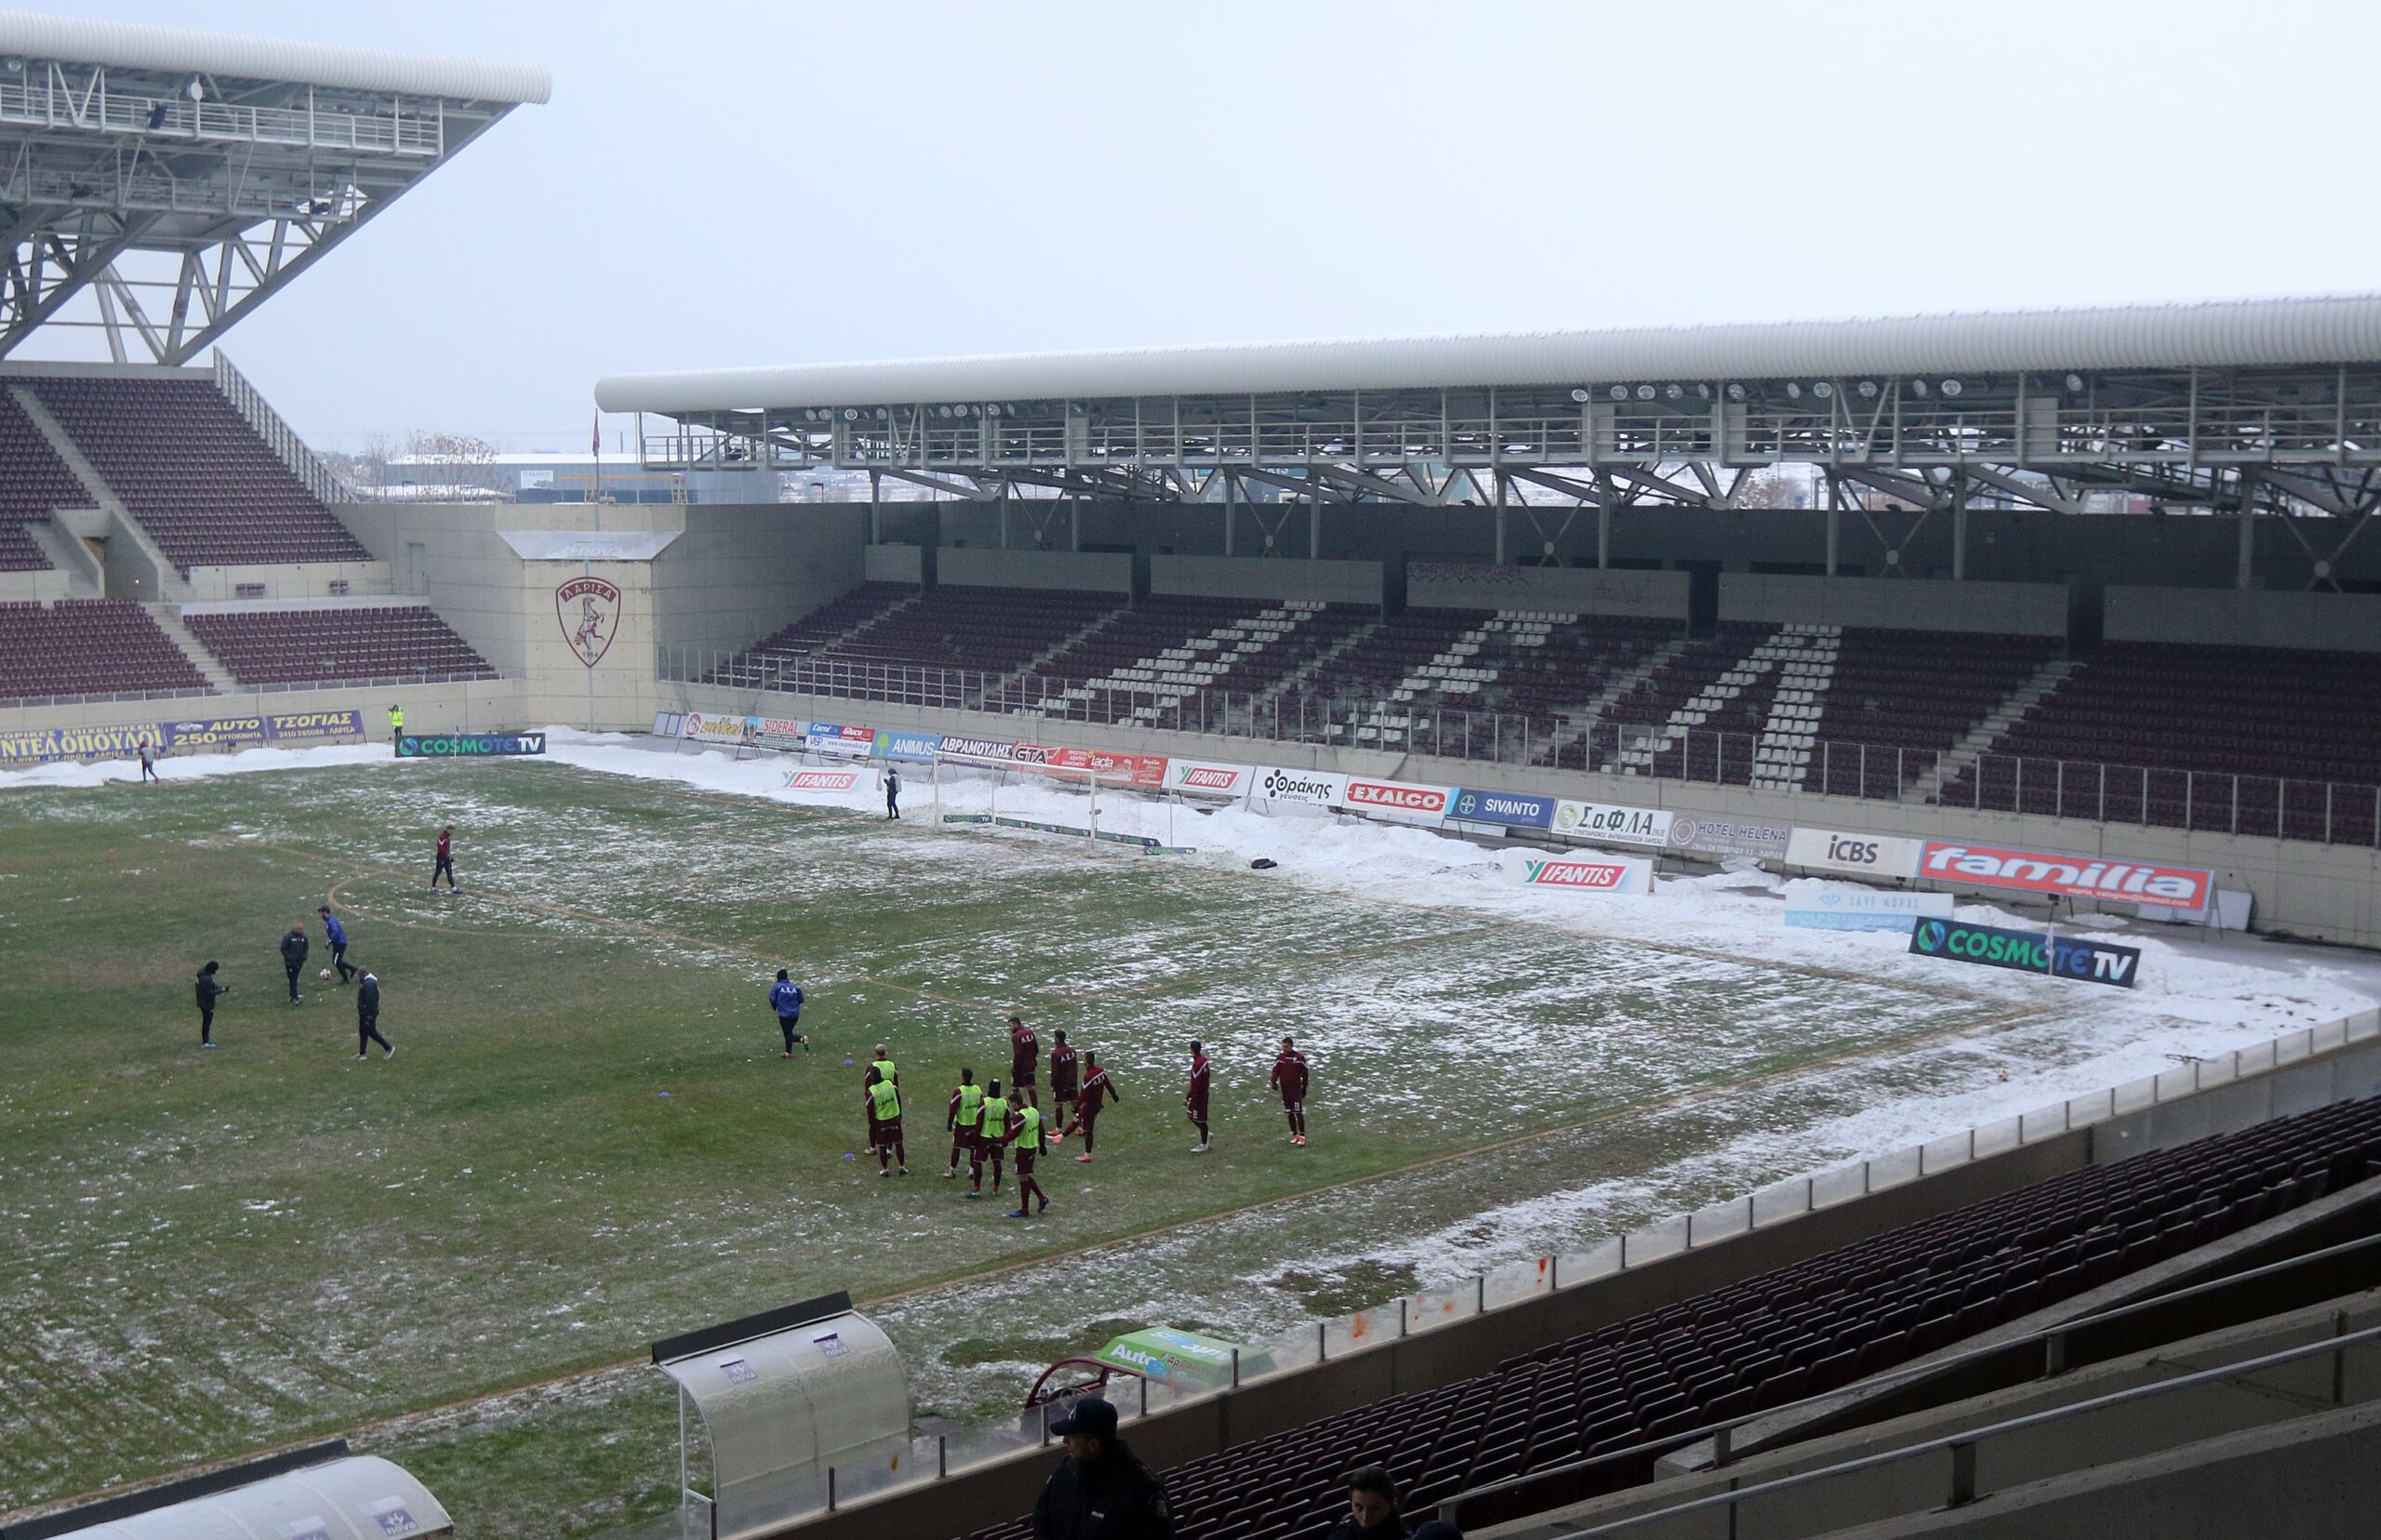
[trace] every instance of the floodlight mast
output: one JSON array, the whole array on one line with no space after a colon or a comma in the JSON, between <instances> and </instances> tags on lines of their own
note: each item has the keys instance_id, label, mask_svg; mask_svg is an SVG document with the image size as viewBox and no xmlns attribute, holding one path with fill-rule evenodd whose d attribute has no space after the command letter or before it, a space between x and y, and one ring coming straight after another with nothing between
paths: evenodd
<instances>
[{"instance_id":1,"label":"floodlight mast","mask_svg":"<svg viewBox=\"0 0 2381 1540\"><path fill-rule=\"evenodd\" d=\"M0 13L0 358L45 332L100 331L113 361L184 365L521 103L547 100L551 84L541 70L166 29Z\"/></svg>"}]
</instances>

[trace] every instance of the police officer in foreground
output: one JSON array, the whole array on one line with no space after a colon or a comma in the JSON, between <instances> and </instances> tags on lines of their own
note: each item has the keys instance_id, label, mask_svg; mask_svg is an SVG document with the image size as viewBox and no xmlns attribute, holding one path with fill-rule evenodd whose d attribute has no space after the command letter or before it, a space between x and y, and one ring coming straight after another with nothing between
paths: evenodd
<instances>
[{"instance_id":1,"label":"police officer in foreground","mask_svg":"<svg viewBox=\"0 0 2381 1540\"><path fill-rule=\"evenodd\" d=\"M1036 1540L1171 1540L1176 1528L1162 1483L1116 1435L1117 1412L1107 1401L1088 1396L1077 1400L1064 1416L1049 1425L1050 1432L1063 1439L1068 1456L1049 1477L1033 1513Z\"/></svg>"}]
</instances>

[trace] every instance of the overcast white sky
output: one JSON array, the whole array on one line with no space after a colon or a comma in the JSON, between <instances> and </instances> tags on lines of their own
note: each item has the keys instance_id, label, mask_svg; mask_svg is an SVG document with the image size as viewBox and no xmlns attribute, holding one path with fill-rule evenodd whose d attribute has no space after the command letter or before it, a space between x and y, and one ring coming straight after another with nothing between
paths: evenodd
<instances>
[{"instance_id":1,"label":"overcast white sky","mask_svg":"<svg viewBox=\"0 0 2381 1540\"><path fill-rule=\"evenodd\" d=\"M228 337L225 349L303 432L326 448L414 427L480 433L511 449L584 447L597 376L649 369L1159 343L1796 317L2374 289L2381 259L2369 75L2381 48L2381 7L2354 4L1841 4L1330 0L745 4L420 0L378 8L256 0L41 6L79 15L544 63L556 76L552 103L522 109Z\"/></svg>"}]
</instances>

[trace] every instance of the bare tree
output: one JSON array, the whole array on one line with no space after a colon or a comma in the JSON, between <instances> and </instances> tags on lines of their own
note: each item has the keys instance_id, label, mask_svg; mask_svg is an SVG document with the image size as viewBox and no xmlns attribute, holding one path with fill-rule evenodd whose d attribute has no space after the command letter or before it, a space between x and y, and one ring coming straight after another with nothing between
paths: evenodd
<instances>
[{"instance_id":1,"label":"bare tree","mask_svg":"<svg viewBox=\"0 0 2381 1540\"><path fill-rule=\"evenodd\" d=\"M1734 500L1739 508L1779 509L1802 506L1802 484L1791 473L1780 467L1770 467L1754 471Z\"/></svg>"},{"instance_id":2,"label":"bare tree","mask_svg":"<svg viewBox=\"0 0 2381 1540\"><path fill-rule=\"evenodd\" d=\"M496 451L488 442L472 435L431 431L418 429L407 432L405 457L412 462L420 481L449 486L479 488L502 494L512 491L496 462Z\"/></svg>"}]
</instances>

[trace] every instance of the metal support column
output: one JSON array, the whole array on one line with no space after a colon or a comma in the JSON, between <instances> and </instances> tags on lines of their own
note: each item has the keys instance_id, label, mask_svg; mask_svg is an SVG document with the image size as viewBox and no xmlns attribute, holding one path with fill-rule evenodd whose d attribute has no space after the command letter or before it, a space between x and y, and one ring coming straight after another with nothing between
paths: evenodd
<instances>
[{"instance_id":1,"label":"metal support column","mask_svg":"<svg viewBox=\"0 0 2381 1540\"><path fill-rule=\"evenodd\" d=\"M1226 483L1223 552L1228 558L1234 553L1234 530L1238 488L1238 478L1229 470L1220 472Z\"/></svg>"},{"instance_id":2,"label":"metal support column","mask_svg":"<svg viewBox=\"0 0 2381 1540\"><path fill-rule=\"evenodd\" d=\"M1500 566L1506 564L1508 555L1507 534L1507 476L1499 471L1494 473L1494 564Z\"/></svg>"},{"instance_id":3,"label":"metal support column","mask_svg":"<svg viewBox=\"0 0 2381 1540\"><path fill-rule=\"evenodd\" d=\"M1838 576L1842 506L1842 488L1840 479L1830 472L1824 475L1826 489L1826 554L1825 570L1828 578Z\"/></svg>"},{"instance_id":4,"label":"metal support column","mask_svg":"<svg viewBox=\"0 0 2381 1540\"><path fill-rule=\"evenodd\" d=\"M1009 478L1003 476L999 493L999 524L1000 547L1004 551L1010 548L1011 499L1012 484Z\"/></svg>"},{"instance_id":5,"label":"metal support column","mask_svg":"<svg viewBox=\"0 0 2381 1540\"><path fill-rule=\"evenodd\" d=\"M1070 498L1071 526L1071 550L1078 552L1082 550L1081 534L1081 513L1082 500L1079 495Z\"/></svg>"},{"instance_id":6,"label":"metal support column","mask_svg":"<svg viewBox=\"0 0 2381 1540\"><path fill-rule=\"evenodd\" d=\"M1309 505L1310 512L1310 560L1320 560L1322 496L1318 490L1310 494Z\"/></svg>"},{"instance_id":7,"label":"metal support column","mask_svg":"<svg viewBox=\"0 0 2381 1540\"><path fill-rule=\"evenodd\" d=\"M2245 486L2238 517L2236 564L2236 589L2245 591L2255 587L2255 562L2254 557L2255 511L2253 498L2247 495Z\"/></svg>"},{"instance_id":8,"label":"metal support column","mask_svg":"<svg viewBox=\"0 0 2381 1540\"><path fill-rule=\"evenodd\" d=\"M1951 477L1952 535L1952 577L1954 580L1964 580L1966 574L1969 483L1964 472L1955 471Z\"/></svg>"},{"instance_id":9,"label":"metal support column","mask_svg":"<svg viewBox=\"0 0 2381 1540\"><path fill-rule=\"evenodd\" d=\"M870 497L868 534L869 543L872 545L881 543L881 472L872 469L868 473L869 478Z\"/></svg>"},{"instance_id":10,"label":"metal support column","mask_svg":"<svg viewBox=\"0 0 2381 1540\"><path fill-rule=\"evenodd\" d=\"M1613 509L1611 500L1607 498L1599 502L1597 513L1597 568L1604 569L1610 566Z\"/></svg>"}]
</instances>

